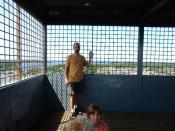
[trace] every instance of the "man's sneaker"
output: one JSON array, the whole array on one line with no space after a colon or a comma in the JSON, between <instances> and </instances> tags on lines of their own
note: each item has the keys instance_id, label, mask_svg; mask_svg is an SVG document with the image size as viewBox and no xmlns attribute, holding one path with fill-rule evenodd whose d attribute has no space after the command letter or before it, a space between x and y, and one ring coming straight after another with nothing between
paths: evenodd
<instances>
[{"instance_id":1,"label":"man's sneaker","mask_svg":"<svg viewBox=\"0 0 175 131\"><path fill-rule=\"evenodd\" d=\"M73 112L72 115L73 118L77 116L76 112Z\"/></svg>"},{"instance_id":2,"label":"man's sneaker","mask_svg":"<svg viewBox=\"0 0 175 131\"><path fill-rule=\"evenodd\" d=\"M75 117L79 114L78 109L77 107L73 109L75 110L72 112L72 117Z\"/></svg>"},{"instance_id":3,"label":"man's sneaker","mask_svg":"<svg viewBox=\"0 0 175 131\"><path fill-rule=\"evenodd\" d=\"M79 113L78 107L76 107L75 110L76 115L80 114Z\"/></svg>"}]
</instances>

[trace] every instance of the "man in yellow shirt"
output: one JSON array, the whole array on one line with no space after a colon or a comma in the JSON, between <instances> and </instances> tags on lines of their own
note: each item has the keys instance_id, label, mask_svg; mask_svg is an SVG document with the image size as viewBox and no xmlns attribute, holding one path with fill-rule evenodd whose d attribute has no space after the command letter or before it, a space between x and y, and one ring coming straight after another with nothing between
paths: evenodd
<instances>
[{"instance_id":1,"label":"man in yellow shirt","mask_svg":"<svg viewBox=\"0 0 175 131\"><path fill-rule=\"evenodd\" d=\"M65 84L70 86L71 90L70 99L71 112L74 113L71 115L75 115L77 114L76 110L77 106L77 94L78 94L80 89L82 86L83 74L83 70L84 66L89 67L92 59L93 57L93 55L92 50L89 54L89 61L86 61L85 57L79 54L80 48L80 44L76 42L73 46L74 53L68 56L66 61L65 70Z\"/></svg>"}]
</instances>

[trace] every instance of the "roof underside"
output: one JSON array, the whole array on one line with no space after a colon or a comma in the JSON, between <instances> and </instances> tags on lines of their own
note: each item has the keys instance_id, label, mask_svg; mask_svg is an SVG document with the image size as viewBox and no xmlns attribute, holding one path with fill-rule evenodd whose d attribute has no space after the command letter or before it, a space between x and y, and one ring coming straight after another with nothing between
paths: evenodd
<instances>
[{"instance_id":1,"label":"roof underside","mask_svg":"<svg viewBox=\"0 0 175 131\"><path fill-rule=\"evenodd\" d=\"M13 0L16 2L33 15L40 19L43 23L48 24L75 24L75 23L80 24L133 24L135 25L140 24L140 25L144 24L155 25L175 25L175 0Z\"/></svg>"}]
</instances>

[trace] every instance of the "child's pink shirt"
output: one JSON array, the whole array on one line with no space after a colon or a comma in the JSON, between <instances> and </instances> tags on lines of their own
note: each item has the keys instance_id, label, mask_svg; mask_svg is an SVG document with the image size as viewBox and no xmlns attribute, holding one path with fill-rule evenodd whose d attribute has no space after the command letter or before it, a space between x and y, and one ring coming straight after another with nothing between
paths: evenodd
<instances>
[{"instance_id":1,"label":"child's pink shirt","mask_svg":"<svg viewBox=\"0 0 175 131\"><path fill-rule=\"evenodd\" d=\"M99 125L96 131L109 131L109 129L106 123L102 121L100 121Z\"/></svg>"}]
</instances>

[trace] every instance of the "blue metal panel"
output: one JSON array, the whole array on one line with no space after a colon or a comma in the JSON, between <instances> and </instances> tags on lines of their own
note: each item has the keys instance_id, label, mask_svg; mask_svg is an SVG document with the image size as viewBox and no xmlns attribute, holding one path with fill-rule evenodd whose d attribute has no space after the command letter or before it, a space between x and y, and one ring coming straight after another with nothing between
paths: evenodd
<instances>
[{"instance_id":1,"label":"blue metal panel","mask_svg":"<svg viewBox=\"0 0 175 131\"><path fill-rule=\"evenodd\" d=\"M143 79L143 111L146 112L175 112L175 77L158 77L144 76Z\"/></svg>"},{"instance_id":2,"label":"blue metal panel","mask_svg":"<svg viewBox=\"0 0 175 131\"><path fill-rule=\"evenodd\" d=\"M105 75L86 75L84 81L84 86L81 93L80 97L80 101L79 103L83 110L86 109L89 104L94 103L99 104L103 111L139 111L140 109L140 89L138 86L138 78L135 76L123 76Z\"/></svg>"},{"instance_id":3,"label":"blue metal panel","mask_svg":"<svg viewBox=\"0 0 175 131\"><path fill-rule=\"evenodd\" d=\"M0 89L0 130L5 130L22 131L30 129L39 119L43 113L44 111L44 103L43 98L44 100L44 94L43 90L45 86L44 80L45 76L42 76L28 80L22 82L2 89Z\"/></svg>"},{"instance_id":4,"label":"blue metal panel","mask_svg":"<svg viewBox=\"0 0 175 131\"><path fill-rule=\"evenodd\" d=\"M153 76L155 77L147 76L142 77L132 76L127 76L105 75L85 75L83 83L83 87L79 96L79 105L82 110L87 110L86 109L91 103L95 103L99 105L105 111L110 111L133 112L171 112L175 112L175 87L174 89L175 81L175 77L161 77ZM54 76L50 75L49 78L50 83L49 87L54 93L49 95L48 93L47 102L51 101L47 108L51 108L50 112L55 110L58 111L64 107L65 110L69 110L68 100L68 92L67 94L68 89L63 82L64 78L63 74L54 74ZM62 103L55 102L54 103L54 99ZM56 97L50 97L54 95ZM57 106L62 105L63 106Z\"/></svg>"},{"instance_id":5,"label":"blue metal panel","mask_svg":"<svg viewBox=\"0 0 175 131\"><path fill-rule=\"evenodd\" d=\"M2 130L2 131L8 128L8 127L11 123L12 117L11 115L12 111L12 103L11 105L12 101L11 103L12 100L11 89L3 88L5 89L0 89L0 131Z\"/></svg>"},{"instance_id":6,"label":"blue metal panel","mask_svg":"<svg viewBox=\"0 0 175 131\"><path fill-rule=\"evenodd\" d=\"M82 110L86 110L87 106L92 103L96 103L101 106L101 108L105 111L140 111L141 104L140 103L141 94L141 90L138 85L138 78L135 76L124 76L104 75L85 75L85 77L83 83L83 87L79 96L79 106L80 106ZM48 100L47 104L48 103L47 107L49 111L57 111L62 110L60 106L58 105L61 104L55 101L60 101L65 110L69 110L69 104L68 88L64 85L63 81L64 79L64 75L62 74L53 74L48 76L49 81L49 85L47 85L49 89L47 89L48 94L47 95Z\"/></svg>"}]
</instances>

